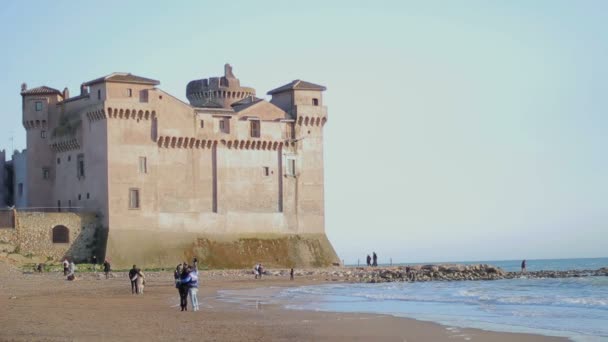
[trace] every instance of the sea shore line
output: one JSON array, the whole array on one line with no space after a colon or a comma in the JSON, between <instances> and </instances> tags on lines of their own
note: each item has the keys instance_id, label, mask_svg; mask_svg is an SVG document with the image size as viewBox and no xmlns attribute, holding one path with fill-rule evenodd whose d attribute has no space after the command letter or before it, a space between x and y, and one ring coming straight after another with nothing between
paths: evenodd
<instances>
[{"instance_id":1,"label":"sea shore line","mask_svg":"<svg viewBox=\"0 0 608 342\"><path fill-rule=\"evenodd\" d=\"M91 272L77 273L77 281L66 281L61 272L31 273L0 263L0 335L0 341L122 341L137 339L151 341L179 340L184 341L311 341L341 341L350 340L401 341L566 341L560 338L528 334L506 333L448 327L433 323L384 315L287 310L283 305L246 306L221 300L217 292L227 290L253 290L261 288L282 288L329 283L340 278L332 272L348 272L351 268L296 270L296 280L290 281L286 270L269 270L267 275L256 281L248 270L226 270L202 271L199 297L201 312L179 312L177 292L174 287L171 272L147 272L145 294L140 296L132 295L127 275L116 271L109 280L101 273Z\"/></svg>"}]
</instances>

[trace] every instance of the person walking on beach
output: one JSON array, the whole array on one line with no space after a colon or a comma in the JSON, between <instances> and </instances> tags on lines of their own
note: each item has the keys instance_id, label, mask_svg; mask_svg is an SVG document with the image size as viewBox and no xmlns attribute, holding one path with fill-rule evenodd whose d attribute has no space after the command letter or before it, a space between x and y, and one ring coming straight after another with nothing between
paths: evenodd
<instances>
[{"instance_id":1,"label":"person walking on beach","mask_svg":"<svg viewBox=\"0 0 608 342\"><path fill-rule=\"evenodd\" d=\"M108 260L104 260L103 267L104 272L106 280L107 279L109 278L109 273L111 270L111 266Z\"/></svg>"},{"instance_id":2,"label":"person walking on beach","mask_svg":"<svg viewBox=\"0 0 608 342\"><path fill-rule=\"evenodd\" d=\"M198 261L197 257L194 257L193 260L193 268L196 270L198 270Z\"/></svg>"},{"instance_id":3,"label":"person walking on beach","mask_svg":"<svg viewBox=\"0 0 608 342\"><path fill-rule=\"evenodd\" d=\"M96 255L93 255L91 259L91 263L93 267L93 271L96 272L97 266L97 259Z\"/></svg>"},{"instance_id":4,"label":"person walking on beach","mask_svg":"<svg viewBox=\"0 0 608 342\"><path fill-rule=\"evenodd\" d=\"M133 265L132 269L129 271L128 275L131 282L132 295L133 294L137 294L139 293L137 285L137 278L140 271L136 266L137 265Z\"/></svg>"},{"instance_id":5,"label":"person walking on beach","mask_svg":"<svg viewBox=\"0 0 608 342\"><path fill-rule=\"evenodd\" d=\"M371 258L369 254L368 254L366 259L367 263L368 268L370 265L371 267Z\"/></svg>"},{"instance_id":6,"label":"person walking on beach","mask_svg":"<svg viewBox=\"0 0 608 342\"><path fill-rule=\"evenodd\" d=\"M188 294L190 297L192 307L193 311L199 311L199 306L197 294L198 292L198 271L194 266L191 270L189 267L189 274L190 280L188 284Z\"/></svg>"},{"instance_id":7,"label":"person walking on beach","mask_svg":"<svg viewBox=\"0 0 608 342\"><path fill-rule=\"evenodd\" d=\"M69 267L70 264L68 260L66 259L68 258L64 258L63 265L64 276L67 276L68 275Z\"/></svg>"},{"instance_id":8,"label":"person walking on beach","mask_svg":"<svg viewBox=\"0 0 608 342\"><path fill-rule=\"evenodd\" d=\"M75 277L75 273L76 267L74 262L72 260L69 264L68 269L67 280L68 280L72 281L76 279Z\"/></svg>"},{"instance_id":9,"label":"person walking on beach","mask_svg":"<svg viewBox=\"0 0 608 342\"><path fill-rule=\"evenodd\" d=\"M295 269L291 268L290 273L290 280L294 281L292 280L294 280L294 270Z\"/></svg>"},{"instance_id":10,"label":"person walking on beach","mask_svg":"<svg viewBox=\"0 0 608 342\"><path fill-rule=\"evenodd\" d=\"M524 259L521 264L521 273L525 273L526 271L526 260Z\"/></svg>"},{"instance_id":11,"label":"person walking on beach","mask_svg":"<svg viewBox=\"0 0 608 342\"><path fill-rule=\"evenodd\" d=\"M377 256L375 252L373 252L373 262L372 266L375 267L377 267L378 266L377 261Z\"/></svg>"},{"instance_id":12,"label":"person walking on beach","mask_svg":"<svg viewBox=\"0 0 608 342\"><path fill-rule=\"evenodd\" d=\"M260 265L259 263L254 266L254 279L258 279L259 275L259 269Z\"/></svg>"},{"instance_id":13,"label":"person walking on beach","mask_svg":"<svg viewBox=\"0 0 608 342\"><path fill-rule=\"evenodd\" d=\"M178 289L180 297L180 305L181 311L187 311L187 301L189 289L189 284L191 280L189 274L188 269L182 266L182 271L179 279L176 285Z\"/></svg>"},{"instance_id":14,"label":"person walking on beach","mask_svg":"<svg viewBox=\"0 0 608 342\"><path fill-rule=\"evenodd\" d=\"M264 273L263 266L264 265L260 264L259 265L258 271L260 280L262 277L263 271Z\"/></svg>"}]
</instances>

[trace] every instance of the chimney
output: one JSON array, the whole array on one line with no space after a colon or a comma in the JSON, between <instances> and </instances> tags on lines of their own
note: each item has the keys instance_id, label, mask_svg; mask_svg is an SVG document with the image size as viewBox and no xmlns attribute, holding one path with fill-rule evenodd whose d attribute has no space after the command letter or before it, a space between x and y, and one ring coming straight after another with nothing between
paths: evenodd
<instances>
[{"instance_id":1,"label":"chimney","mask_svg":"<svg viewBox=\"0 0 608 342\"><path fill-rule=\"evenodd\" d=\"M65 100L69 98L69 91L67 87L65 87L63 91L63 99Z\"/></svg>"},{"instance_id":2,"label":"chimney","mask_svg":"<svg viewBox=\"0 0 608 342\"><path fill-rule=\"evenodd\" d=\"M21 92L23 92L27 90L27 85L25 82L21 84Z\"/></svg>"}]
</instances>

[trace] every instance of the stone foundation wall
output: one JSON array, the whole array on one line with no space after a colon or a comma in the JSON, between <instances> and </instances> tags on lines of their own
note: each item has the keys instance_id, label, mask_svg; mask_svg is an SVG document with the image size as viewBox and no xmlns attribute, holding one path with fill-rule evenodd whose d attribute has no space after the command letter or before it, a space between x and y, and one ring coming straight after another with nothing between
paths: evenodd
<instances>
[{"instance_id":1,"label":"stone foundation wall","mask_svg":"<svg viewBox=\"0 0 608 342\"><path fill-rule=\"evenodd\" d=\"M94 213L57 213L35 212L17 212L15 218L15 229L5 228L0 229L0 242L14 245L21 255L30 254L55 260L60 260L66 256L71 258L78 262L83 262L89 260L93 253L98 250L99 242L99 221ZM53 228L60 225L69 229L69 243L53 243L52 238Z\"/></svg>"},{"instance_id":2,"label":"stone foundation wall","mask_svg":"<svg viewBox=\"0 0 608 342\"><path fill-rule=\"evenodd\" d=\"M307 234L303 235L287 234L258 234L212 235L196 233L130 230L118 230L114 231L110 230L107 242L106 256L115 268L125 268L135 264L139 267L149 268L160 267L173 267L177 264L185 261L190 263L194 256L198 258L201 267L214 269L239 268L250 268L257 263L262 263L268 267L323 267L340 263L339 259L327 237L323 234Z\"/></svg>"}]
</instances>

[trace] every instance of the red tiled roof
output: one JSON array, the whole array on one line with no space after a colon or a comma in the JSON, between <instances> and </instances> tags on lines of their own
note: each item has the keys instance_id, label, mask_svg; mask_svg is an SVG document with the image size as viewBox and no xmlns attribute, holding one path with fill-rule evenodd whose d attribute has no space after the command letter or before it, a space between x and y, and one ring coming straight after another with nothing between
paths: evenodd
<instances>
[{"instance_id":1,"label":"red tiled roof","mask_svg":"<svg viewBox=\"0 0 608 342\"><path fill-rule=\"evenodd\" d=\"M277 88L276 88L267 92L268 95L271 95L291 90L310 90L325 91L326 87L312 83L300 80L295 80L285 85Z\"/></svg>"},{"instance_id":2,"label":"red tiled roof","mask_svg":"<svg viewBox=\"0 0 608 342\"><path fill-rule=\"evenodd\" d=\"M40 86L42 87L38 87L22 91L21 94L22 96L31 95L43 95L62 94L59 90L45 86Z\"/></svg>"},{"instance_id":3,"label":"red tiled roof","mask_svg":"<svg viewBox=\"0 0 608 342\"><path fill-rule=\"evenodd\" d=\"M112 73L112 74L95 79L83 84L86 86L94 85L95 84L105 82L132 83L141 84L158 85L161 83L157 80L152 79L139 76L128 73Z\"/></svg>"}]
</instances>

